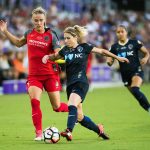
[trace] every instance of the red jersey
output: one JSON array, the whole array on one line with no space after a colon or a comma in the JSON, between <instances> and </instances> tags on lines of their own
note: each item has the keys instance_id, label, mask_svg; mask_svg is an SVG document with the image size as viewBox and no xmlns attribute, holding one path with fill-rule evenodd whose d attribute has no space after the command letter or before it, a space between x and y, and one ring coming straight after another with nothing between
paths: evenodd
<instances>
[{"instance_id":1,"label":"red jersey","mask_svg":"<svg viewBox=\"0 0 150 150\"><path fill-rule=\"evenodd\" d=\"M48 55L54 53L54 51L56 48L60 48L59 42L57 36L49 29L45 29L47 30L43 33L39 33L34 29L32 30L30 30L25 33L25 37L27 41L28 53L29 71L29 75L44 75L53 74L57 74L59 73L58 64L57 64L54 62L49 60L47 63L47 64L42 63L42 59L44 55Z\"/></svg>"}]
</instances>

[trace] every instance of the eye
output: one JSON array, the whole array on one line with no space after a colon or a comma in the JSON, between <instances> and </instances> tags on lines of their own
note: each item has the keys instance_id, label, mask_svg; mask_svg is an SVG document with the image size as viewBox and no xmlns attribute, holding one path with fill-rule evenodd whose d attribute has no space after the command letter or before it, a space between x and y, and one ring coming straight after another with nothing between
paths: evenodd
<instances>
[{"instance_id":1,"label":"eye","mask_svg":"<svg viewBox=\"0 0 150 150\"><path fill-rule=\"evenodd\" d=\"M66 37L63 39L70 39L70 37Z\"/></svg>"}]
</instances>

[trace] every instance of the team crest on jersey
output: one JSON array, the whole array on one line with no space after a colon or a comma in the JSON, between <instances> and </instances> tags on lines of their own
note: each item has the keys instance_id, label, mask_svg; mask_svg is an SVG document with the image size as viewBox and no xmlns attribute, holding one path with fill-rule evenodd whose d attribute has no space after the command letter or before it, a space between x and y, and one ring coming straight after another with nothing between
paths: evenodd
<instances>
[{"instance_id":1,"label":"team crest on jersey","mask_svg":"<svg viewBox=\"0 0 150 150\"><path fill-rule=\"evenodd\" d=\"M49 39L49 36L45 36L44 39L46 41L50 40Z\"/></svg>"},{"instance_id":2,"label":"team crest on jersey","mask_svg":"<svg viewBox=\"0 0 150 150\"><path fill-rule=\"evenodd\" d=\"M130 43L128 46L129 49L132 49L133 47L132 43L131 45Z\"/></svg>"},{"instance_id":3,"label":"team crest on jersey","mask_svg":"<svg viewBox=\"0 0 150 150\"><path fill-rule=\"evenodd\" d=\"M83 50L83 47L79 46L78 48L77 46L77 50L80 52L84 51Z\"/></svg>"}]
</instances>

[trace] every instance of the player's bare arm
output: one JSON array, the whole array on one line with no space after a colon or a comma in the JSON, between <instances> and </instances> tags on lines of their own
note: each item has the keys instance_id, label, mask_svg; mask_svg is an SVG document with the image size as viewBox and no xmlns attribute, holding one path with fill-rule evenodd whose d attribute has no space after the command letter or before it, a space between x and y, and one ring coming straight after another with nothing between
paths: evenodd
<instances>
[{"instance_id":1,"label":"player's bare arm","mask_svg":"<svg viewBox=\"0 0 150 150\"><path fill-rule=\"evenodd\" d=\"M54 61L62 58L57 51L56 53L48 55L46 55L42 58L42 62L45 64L46 64L48 60Z\"/></svg>"},{"instance_id":2,"label":"player's bare arm","mask_svg":"<svg viewBox=\"0 0 150 150\"><path fill-rule=\"evenodd\" d=\"M15 36L11 33L8 31L7 26L7 22L6 22L2 20L0 20L0 29L3 34L12 42L15 46L20 47L26 44L26 40L24 36L20 38L19 38Z\"/></svg>"},{"instance_id":3,"label":"player's bare arm","mask_svg":"<svg viewBox=\"0 0 150 150\"><path fill-rule=\"evenodd\" d=\"M61 49L62 48L57 48L53 51L55 51L55 53L59 52Z\"/></svg>"},{"instance_id":4,"label":"player's bare arm","mask_svg":"<svg viewBox=\"0 0 150 150\"><path fill-rule=\"evenodd\" d=\"M118 60L118 61L123 62L129 63L129 60L128 59L123 57L119 57L108 51L104 49L100 49L95 47L92 49L92 52L96 53L110 57L111 57Z\"/></svg>"},{"instance_id":5,"label":"player's bare arm","mask_svg":"<svg viewBox=\"0 0 150 150\"><path fill-rule=\"evenodd\" d=\"M142 46L140 50L144 55L144 56L140 61L141 65L145 65L148 61L149 60L149 56L150 56L148 51L146 47L144 46Z\"/></svg>"}]
</instances>

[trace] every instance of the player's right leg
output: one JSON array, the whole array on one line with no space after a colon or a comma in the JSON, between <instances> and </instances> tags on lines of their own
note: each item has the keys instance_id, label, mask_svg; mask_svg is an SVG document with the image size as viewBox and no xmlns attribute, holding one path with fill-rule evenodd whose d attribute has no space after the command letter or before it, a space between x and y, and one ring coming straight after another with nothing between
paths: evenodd
<instances>
[{"instance_id":1,"label":"player's right leg","mask_svg":"<svg viewBox=\"0 0 150 150\"><path fill-rule=\"evenodd\" d=\"M69 106L68 105L69 111L67 125L67 129L66 127L65 131L61 132L61 136L66 138L68 140L66 141L71 141L72 139L72 132L74 128L75 124L77 120L77 115L78 115L77 111L77 107L79 104L80 102L81 104L81 98L78 94L74 93L71 93L70 95L68 104Z\"/></svg>"},{"instance_id":2,"label":"player's right leg","mask_svg":"<svg viewBox=\"0 0 150 150\"><path fill-rule=\"evenodd\" d=\"M34 140L39 141L41 141L43 137L42 134L42 114L40 106L40 99L42 92L42 84L41 86L40 82L36 81L34 81L34 85L32 81L31 83L32 83L31 85L29 80L29 82L27 82L28 93L31 101L32 114L32 118L33 124L35 128L35 131L36 135Z\"/></svg>"}]
</instances>

